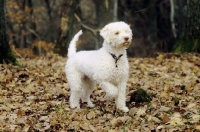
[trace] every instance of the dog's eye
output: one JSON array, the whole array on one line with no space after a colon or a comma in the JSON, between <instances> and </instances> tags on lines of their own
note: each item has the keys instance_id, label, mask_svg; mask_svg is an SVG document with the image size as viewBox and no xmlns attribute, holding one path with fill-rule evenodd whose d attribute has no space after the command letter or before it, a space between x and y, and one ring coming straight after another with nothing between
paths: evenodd
<instances>
[{"instance_id":1,"label":"dog's eye","mask_svg":"<svg viewBox=\"0 0 200 132\"><path fill-rule=\"evenodd\" d=\"M119 33L120 32L115 32L115 35L118 35Z\"/></svg>"}]
</instances>

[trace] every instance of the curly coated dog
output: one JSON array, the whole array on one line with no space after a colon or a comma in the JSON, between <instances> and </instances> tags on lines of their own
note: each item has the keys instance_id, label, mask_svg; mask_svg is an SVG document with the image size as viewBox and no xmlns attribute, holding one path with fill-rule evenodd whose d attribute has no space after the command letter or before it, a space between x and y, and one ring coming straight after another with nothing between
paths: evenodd
<instances>
[{"instance_id":1,"label":"curly coated dog","mask_svg":"<svg viewBox=\"0 0 200 132\"><path fill-rule=\"evenodd\" d=\"M104 38L103 47L98 50L88 51L84 51L76 52L76 43L79 37L83 33L80 30L74 37L70 43L68 51L68 59L66 63L65 70L70 89L70 108L80 108L80 98L84 102L86 102L88 107L94 107L94 104L90 101L90 96L95 88L97 83L106 93L105 98L115 98L115 103L117 108L125 112L129 111L128 107L126 107L126 83L128 78L129 72L129 67L126 50L131 43L132 39L132 32L128 24L124 22L114 22L107 25L100 31L100 35Z\"/></svg>"}]
</instances>

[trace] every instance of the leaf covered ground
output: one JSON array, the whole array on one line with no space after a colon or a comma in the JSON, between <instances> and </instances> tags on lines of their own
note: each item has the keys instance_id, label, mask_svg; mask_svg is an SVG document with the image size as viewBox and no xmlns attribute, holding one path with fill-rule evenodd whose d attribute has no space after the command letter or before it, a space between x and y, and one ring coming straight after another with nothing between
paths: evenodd
<instances>
[{"instance_id":1,"label":"leaf covered ground","mask_svg":"<svg viewBox=\"0 0 200 132\"><path fill-rule=\"evenodd\" d=\"M67 59L53 54L50 54L44 57L39 57L32 59L18 59L21 65L22 66L13 66L9 64L0 64L0 131L13 131L17 132L42 131L58 131L62 132L71 131L80 131L115 132L122 131L127 132L131 131L146 132L150 132L159 131L163 132L168 131L180 131L195 132L200 131L200 54L184 54L180 55L168 54L159 54L154 58L129 58L130 68L130 75L127 86L127 105L130 109L129 113L124 113L116 109L113 99L108 101L102 97L106 94L98 86L91 97L96 107L92 108L87 108L85 104L81 104L81 109L69 109L69 88L64 71L64 66ZM143 102L135 102L131 100L131 97L138 88L145 90L150 95L152 99L149 103Z\"/></svg>"}]
</instances>

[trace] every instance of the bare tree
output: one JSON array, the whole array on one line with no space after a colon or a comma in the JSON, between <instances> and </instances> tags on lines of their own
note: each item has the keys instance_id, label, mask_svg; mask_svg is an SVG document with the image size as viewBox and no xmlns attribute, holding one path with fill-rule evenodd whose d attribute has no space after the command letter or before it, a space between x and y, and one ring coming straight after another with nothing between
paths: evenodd
<instances>
[{"instance_id":1,"label":"bare tree","mask_svg":"<svg viewBox=\"0 0 200 132\"><path fill-rule=\"evenodd\" d=\"M78 2L78 0L65 0L65 3L63 4L62 11L61 22L60 31L60 35L58 39L57 40L56 47L55 45L54 52L55 52L63 56L67 54L68 45L70 41L72 38L73 31L74 17L75 14L74 14L76 6Z\"/></svg>"},{"instance_id":2,"label":"bare tree","mask_svg":"<svg viewBox=\"0 0 200 132\"><path fill-rule=\"evenodd\" d=\"M185 1L179 0L178 1L178 11L179 13L178 18L177 39L176 43L174 47L174 52L178 53L187 52L196 52L200 53L200 37L199 39L200 33L200 26L199 28L200 22L200 1L196 0Z\"/></svg>"},{"instance_id":3,"label":"bare tree","mask_svg":"<svg viewBox=\"0 0 200 132\"><path fill-rule=\"evenodd\" d=\"M113 21L117 21L118 19L118 14L117 16L118 12L118 0L114 0L113 3L114 4L113 7L114 7L113 10Z\"/></svg>"},{"instance_id":4,"label":"bare tree","mask_svg":"<svg viewBox=\"0 0 200 132\"><path fill-rule=\"evenodd\" d=\"M174 2L175 1L171 0L170 1L171 12L169 13L171 13L170 16L171 23L173 36L176 38L176 32L174 18L175 13L174 8Z\"/></svg>"},{"instance_id":5,"label":"bare tree","mask_svg":"<svg viewBox=\"0 0 200 132\"><path fill-rule=\"evenodd\" d=\"M12 63L16 65L17 65L17 61L15 57L12 53L12 52L8 43L8 40L6 32L5 16L4 10L5 0L0 0L0 63L6 62L7 63Z\"/></svg>"}]
</instances>

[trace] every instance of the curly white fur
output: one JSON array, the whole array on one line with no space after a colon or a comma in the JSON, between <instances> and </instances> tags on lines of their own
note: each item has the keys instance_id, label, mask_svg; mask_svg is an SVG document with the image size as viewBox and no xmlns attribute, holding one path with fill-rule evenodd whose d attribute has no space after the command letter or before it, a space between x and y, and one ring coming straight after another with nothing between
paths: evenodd
<instances>
[{"instance_id":1,"label":"curly white fur","mask_svg":"<svg viewBox=\"0 0 200 132\"><path fill-rule=\"evenodd\" d=\"M126 50L131 43L132 37L132 32L130 28L126 23L122 22L115 22L107 25L100 31L100 35L104 38L103 47L98 50L92 51L81 51L76 53L76 42L83 31L79 31L74 37L70 43L68 51L68 60L66 63L65 70L70 88L70 108L80 108L79 101L86 102L89 107L93 107L95 105L90 101L90 96L97 83L106 93L106 97L111 98L115 98L116 107L124 112L128 112L129 109L126 106L126 84L128 77L129 67L126 52Z\"/></svg>"}]
</instances>

